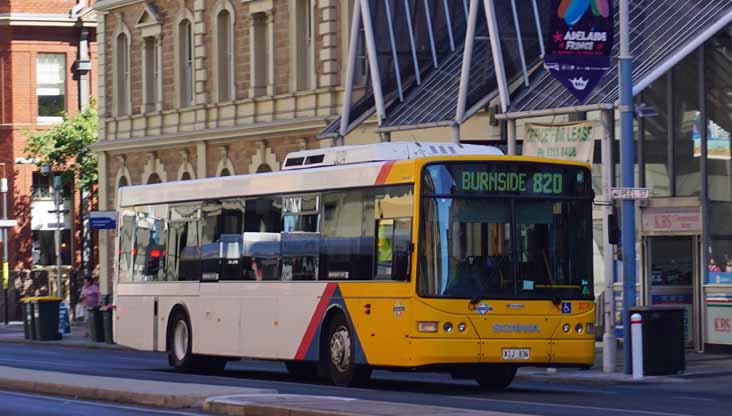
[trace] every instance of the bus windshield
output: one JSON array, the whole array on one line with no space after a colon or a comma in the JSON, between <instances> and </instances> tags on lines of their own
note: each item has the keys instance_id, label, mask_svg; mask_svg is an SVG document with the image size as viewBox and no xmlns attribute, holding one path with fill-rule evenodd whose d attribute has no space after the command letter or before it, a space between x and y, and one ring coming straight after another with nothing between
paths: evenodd
<instances>
[{"instance_id":1,"label":"bus windshield","mask_svg":"<svg viewBox=\"0 0 732 416\"><path fill-rule=\"evenodd\" d=\"M455 164L434 164L426 167L422 180L422 196L418 287L420 296L432 297L478 299L593 299L591 214L592 210L592 195L589 170L579 167L530 163L483 162Z\"/></svg>"}]
</instances>

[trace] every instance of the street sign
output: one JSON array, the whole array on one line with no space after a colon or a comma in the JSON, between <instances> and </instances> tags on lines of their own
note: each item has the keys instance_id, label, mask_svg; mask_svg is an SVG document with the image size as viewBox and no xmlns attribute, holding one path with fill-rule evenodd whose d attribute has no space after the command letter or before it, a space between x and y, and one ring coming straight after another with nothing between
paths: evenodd
<instances>
[{"instance_id":1,"label":"street sign","mask_svg":"<svg viewBox=\"0 0 732 416\"><path fill-rule=\"evenodd\" d=\"M116 225L117 211L91 211L90 214L90 228L93 230L103 230L116 229Z\"/></svg>"},{"instance_id":2,"label":"street sign","mask_svg":"<svg viewBox=\"0 0 732 416\"><path fill-rule=\"evenodd\" d=\"M650 193L648 188L611 188L611 198L615 200L645 200L649 198Z\"/></svg>"},{"instance_id":3,"label":"street sign","mask_svg":"<svg viewBox=\"0 0 732 416\"><path fill-rule=\"evenodd\" d=\"M17 227L17 220L0 220L0 228L12 228Z\"/></svg>"}]
</instances>

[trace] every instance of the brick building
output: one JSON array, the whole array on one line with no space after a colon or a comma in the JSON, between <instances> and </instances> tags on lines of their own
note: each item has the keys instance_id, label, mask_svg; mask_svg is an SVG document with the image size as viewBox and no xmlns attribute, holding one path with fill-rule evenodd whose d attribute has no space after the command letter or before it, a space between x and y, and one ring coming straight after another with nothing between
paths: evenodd
<instances>
[{"instance_id":1,"label":"brick building","mask_svg":"<svg viewBox=\"0 0 732 416\"><path fill-rule=\"evenodd\" d=\"M342 102L348 39L353 0L98 0L96 4L99 37L100 141L95 147L100 161L100 209L115 209L117 189L123 186L278 170L285 155L292 151L332 145L331 140L318 140L318 134L339 112ZM101 286L104 294L110 291L114 241L112 232L105 232L107 237L100 237Z\"/></svg>"},{"instance_id":2,"label":"brick building","mask_svg":"<svg viewBox=\"0 0 732 416\"><path fill-rule=\"evenodd\" d=\"M72 0L1 0L0 5L0 163L4 163L9 181L9 217L18 219L18 227L9 230L9 261L11 272L11 293L15 287L17 295L29 288L33 290L50 285L44 281L35 283L38 287L29 287L28 279L32 270L46 270L49 274L36 272L35 276L56 277L52 266L55 262L53 230L59 225L54 215L47 211L53 207L50 175L42 175L25 153L27 130L44 130L61 121L63 112L73 114L88 103L89 97L96 89L96 81L89 75L95 73L96 37L96 21L89 2ZM73 184L65 184L65 208L72 207L61 223L63 230L62 258L65 272L81 262L81 223L79 214L80 196Z\"/></svg>"}]
</instances>

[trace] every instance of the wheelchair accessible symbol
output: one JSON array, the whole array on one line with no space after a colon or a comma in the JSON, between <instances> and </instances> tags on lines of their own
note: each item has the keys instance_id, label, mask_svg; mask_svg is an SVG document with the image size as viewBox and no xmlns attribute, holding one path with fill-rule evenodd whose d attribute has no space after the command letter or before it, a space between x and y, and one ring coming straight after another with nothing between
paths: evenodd
<instances>
[{"instance_id":1,"label":"wheelchair accessible symbol","mask_svg":"<svg viewBox=\"0 0 732 416\"><path fill-rule=\"evenodd\" d=\"M562 302L561 308L562 312L562 314L571 314L572 312L572 303L570 302Z\"/></svg>"}]
</instances>

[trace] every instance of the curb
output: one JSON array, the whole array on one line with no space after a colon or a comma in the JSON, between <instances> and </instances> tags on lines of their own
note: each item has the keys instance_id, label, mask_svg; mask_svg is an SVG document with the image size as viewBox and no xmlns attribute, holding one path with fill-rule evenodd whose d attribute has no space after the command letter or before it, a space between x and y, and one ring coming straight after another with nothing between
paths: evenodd
<instances>
[{"instance_id":1,"label":"curb","mask_svg":"<svg viewBox=\"0 0 732 416\"><path fill-rule=\"evenodd\" d=\"M190 396L183 396L172 394L148 394L101 388L70 386L48 382L38 382L22 380L0 378L0 385L3 389L49 395L69 397L77 399L130 404L155 407L176 409L197 407L201 407L206 398L198 398Z\"/></svg>"},{"instance_id":2,"label":"curb","mask_svg":"<svg viewBox=\"0 0 732 416\"><path fill-rule=\"evenodd\" d=\"M162 382L131 379L123 379L129 387L101 387L102 385L113 386L121 380L106 377L88 376L83 376L80 382L60 382L42 381L49 379L53 379L55 374L61 374L68 377L77 377L77 375L33 370L15 369L21 374L11 377L0 375L0 389L55 396L70 397L76 399L128 404L151 407L175 409L192 408L200 408L208 398L228 394L276 394L277 390L269 389L257 389L169 382ZM149 392L157 388L158 392Z\"/></svg>"},{"instance_id":3,"label":"curb","mask_svg":"<svg viewBox=\"0 0 732 416\"><path fill-rule=\"evenodd\" d=\"M89 342L59 341L43 341L20 339L4 339L0 336L0 344L32 345L46 345L73 348L81 348L103 350L135 351L134 350L117 344L113 344Z\"/></svg>"},{"instance_id":4,"label":"curb","mask_svg":"<svg viewBox=\"0 0 732 416\"><path fill-rule=\"evenodd\" d=\"M687 383L691 380L680 378L681 375L665 376L646 376L640 380L635 380L629 377L617 376L611 376L607 377L601 376L586 376L578 377L567 374L557 373L552 375L536 374L520 374L516 376L515 381L520 382L537 382L567 385L592 385L597 386L620 385L647 385L670 384Z\"/></svg>"}]
</instances>

